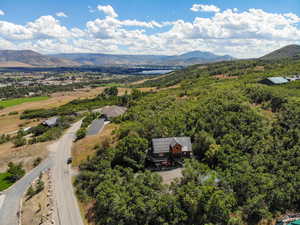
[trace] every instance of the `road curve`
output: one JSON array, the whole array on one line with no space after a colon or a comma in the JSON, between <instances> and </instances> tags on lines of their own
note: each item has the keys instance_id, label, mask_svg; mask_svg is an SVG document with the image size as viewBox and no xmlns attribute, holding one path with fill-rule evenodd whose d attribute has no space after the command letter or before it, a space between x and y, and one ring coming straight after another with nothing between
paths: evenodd
<instances>
[{"instance_id":1,"label":"road curve","mask_svg":"<svg viewBox=\"0 0 300 225\"><path fill-rule=\"evenodd\" d=\"M38 166L31 171L21 179L17 182L9 189L8 190L3 192L3 196L4 201L2 202L2 206L0 209L0 224L3 225L18 225L18 218L17 214L19 211L20 201L23 195L32 182L39 176L41 172L52 167L53 163L53 158L51 154L49 154L51 155Z\"/></svg>"},{"instance_id":2,"label":"road curve","mask_svg":"<svg viewBox=\"0 0 300 225\"><path fill-rule=\"evenodd\" d=\"M77 201L74 192L71 179L71 169L67 164L67 160L71 154L71 148L76 131L80 128L81 122L80 121L72 125L63 136L63 137L54 144L50 146L50 150L49 157L43 161L40 165L33 169L17 182L9 189L3 192L1 196L0 217L0 225L18 225L18 213L20 209L20 201L23 195L32 182L40 175L40 173L50 168L53 168L54 198L56 206L56 224L61 225L83 225L83 223Z\"/></svg>"},{"instance_id":3,"label":"road curve","mask_svg":"<svg viewBox=\"0 0 300 225\"><path fill-rule=\"evenodd\" d=\"M74 191L72 183L72 175L70 166L67 163L68 158L71 156L71 149L75 135L76 131L80 128L81 120L72 126L67 132L56 144L51 147L56 153L54 163L53 176L54 192L54 196L56 207L56 225L84 225L80 212Z\"/></svg>"}]
</instances>

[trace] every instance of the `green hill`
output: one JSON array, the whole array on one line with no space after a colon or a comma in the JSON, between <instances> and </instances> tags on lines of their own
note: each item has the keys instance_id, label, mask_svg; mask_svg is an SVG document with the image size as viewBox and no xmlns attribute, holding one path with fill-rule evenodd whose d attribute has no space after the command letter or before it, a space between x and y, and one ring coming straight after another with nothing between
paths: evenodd
<instances>
[{"instance_id":1,"label":"green hill","mask_svg":"<svg viewBox=\"0 0 300 225\"><path fill-rule=\"evenodd\" d=\"M262 57L261 58L261 59L268 60L275 60L287 58L300 58L300 45L289 45L287 46L286 46L270 53Z\"/></svg>"},{"instance_id":2,"label":"green hill","mask_svg":"<svg viewBox=\"0 0 300 225\"><path fill-rule=\"evenodd\" d=\"M174 225L195 224L226 224L237 225L274 224L274 218L287 212L300 212L300 171L300 82L296 81L281 86L268 86L257 83L262 79L269 76L300 74L300 60L287 59L274 61L256 60L244 60L192 66L180 71L176 71L155 80L146 81L142 86L158 87L155 91L144 94L125 95L119 103L128 106L126 114L114 121L119 127L113 140L98 149L96 154L80 165L80 173L75 182L79 199L91 209L85 215L95 215L91 219L102 225L117 224L152 224L161 225L170 224ZM192 138L194 158L185 160L182 179L174 182L171 186L162 185L161 177L155 172L149 171L147 165L147 149L151 148L151 138L187 136ZM82 100L76 102L77 107L87 103ZM92 103L102 99L88 99Z\"/></svg>"}]
</instances>

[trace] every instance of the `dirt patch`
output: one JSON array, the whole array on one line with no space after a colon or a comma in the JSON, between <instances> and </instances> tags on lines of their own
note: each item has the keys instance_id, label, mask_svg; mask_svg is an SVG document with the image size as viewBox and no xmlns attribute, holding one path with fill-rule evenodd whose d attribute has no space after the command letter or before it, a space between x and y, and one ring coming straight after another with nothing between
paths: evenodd
<instances>
[{"instance_id":1,"label":"dirt patch","mask_svg":"<svg viewBox=\"0 0 300 225\"><path fill-rule=\"evenodd\" d=\"M89 157L93 156L96 152L96 148L97 150L101 145L105 145L114 141L114 135L112 134L114 130L115 130L119 127L115 124L110 124L106 125L103 130L99 134L92 136L85 137L84 139L78 141L73 145L72 150L73 161L72 164L75 167L77 167L84 161Z\"/></svg>"},{"instance_id":2,"label":"dirt patch","mask_svg":"<svg viewBox=\"0 0 300 225\"><path fill-rule=\"evenodd\" d=\"M161 90L165 90L178 88L182 85L178 84L175 84L177 85L169 86L164 88L158 89Z\"/></svg>"},{"instance_id":3,"label":"dirt patch","mask_svg":"<svg viewBox=\"0 0 300 225\"><path fill-rule=\"evenodd\" d=\"M21 120L19 117L19 115L8 115L0 117L0 134L8 134L16 132L22 128L30 127L38 125L40 122L40 120L39 119L31 120Z\"/></svg>"},{"instance_id":4,"label":"dirt patch","mask_svg":"<svg viewBox=\"0 0 300 225\"><path fill-rule=\"evenodd\" d=\"M213 76L214 78L221 79L236 79L240 77L236 76L232 76L221 74Z\"/></svg>"},{"instance_id":5,"label":"dirt patch","mask_svg":"<svg viewBox=\"0 0 300 225\"><path fill-rule=\"evenodd\" d=\"M183 177L182 172L182 168L177 168L179 169L173 169L173 170L157 172L162 178L163 180L163 184L167 184L170 185L175 179L179 179Z\"/></svg>"},{"instance_id":6,"label":"dirt patch","mask_svg":"<svg viewBox=\"0 0 300 225\"><path fill-rule=\"evenodd\" d=\"M32 198L28 199L29 198L25 195L23 199L22 212L22 225L31 225L50 224L53 220L53 209L52 194L51 172L49 169L47 172L43 173L42 178L43 183L44 181L44 189L39 193L33 196ZM34 188L35 184L35 183L31 184Z\"/></svg>"},{"instance_id":7,"label":"dirt patch","mask_svg":"<svg viewBox=\"0 0 300 225\"><path fill-rule=\"evenodd\" d=\"M137 81L130 83L130 85L133 85L142 84L147 81L151 81L159 79L168 76L166 74L164 75L158 76L153 78L145 79Z\"/></svg>"},{"instance_id":8,"label":"dirt patch","mask_svg":"<svg viewBox=\"0 0 300 225\"><path fill-rule=\"evenodd\" d=\"M264 69L264 66L257 66L253 69L256 71L264 71L265 67Z\"/></svg>"},{"instance_id":9,"label":"dirt patch","mask_svg":"<svg viewBox=\"0 0 300 225\"><path fill-rule=\"evenodd\" d=\"M36 158L39 157L43 159L47 157L48 154L47 145L49 145L49 141L44 143L39 143L32 145L28 145L17 148L16 149L12 143L7 143L0 145L0 172L4 172L7 168L7 163L12 162L17 163L22 162L26 171L30 171L33 167L33 163Z\"/></svg>"}]
</instances>

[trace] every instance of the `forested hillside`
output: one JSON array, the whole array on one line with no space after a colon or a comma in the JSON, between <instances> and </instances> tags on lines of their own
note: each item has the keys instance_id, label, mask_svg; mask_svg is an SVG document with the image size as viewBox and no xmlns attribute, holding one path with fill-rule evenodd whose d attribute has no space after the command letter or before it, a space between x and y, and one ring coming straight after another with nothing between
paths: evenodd
<instances>
[{"instance_id":1,"label":"forested hillside","mask_svg":"<svg viewBox=\"0 0 300 225\"><path fill-rule=\"evenodd\" d=\"M300 61L283 60L279 61L245 60L193 66L155 80L150 80L141 86L156 86L160 88L176 85L174 89L167 89L142 96L130 103L128 112L117 121L121 127L116 131L118 138L110 145L101 146L94 157L90 158L80 166L80 174L75 182L78 196L83 203L95 205L87 215L89 219L100 225L132 224L141 225L179 225L228 224L232 225L253 224L270 224L277 217L287 212L300 212L300 82L296 81L282 86L268 86L257 83L266 76L291 75L300 74ZM193 150L196 158L185 162L183 178L174 182L171 186L163 185L161 177L145 168L146 150L150 148L151 138L169 136L191 136L193 144Z\"/></svg>"}]
</instances>

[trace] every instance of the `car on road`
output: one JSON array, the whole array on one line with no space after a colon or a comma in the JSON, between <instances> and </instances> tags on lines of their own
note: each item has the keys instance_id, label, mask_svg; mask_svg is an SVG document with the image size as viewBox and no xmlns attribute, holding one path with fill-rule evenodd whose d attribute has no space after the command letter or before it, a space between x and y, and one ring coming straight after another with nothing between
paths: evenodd
<instances>
[{"instance_id":1,"label":"car on road","mask_svg":"<svg viewBox=\"0 0 300 225\"><path fill-rule=\"evenodd\" d=\"M69 157L67 161L67 164L71 164L72 162L72 157Z\"/></svg>"}]
</instances>

